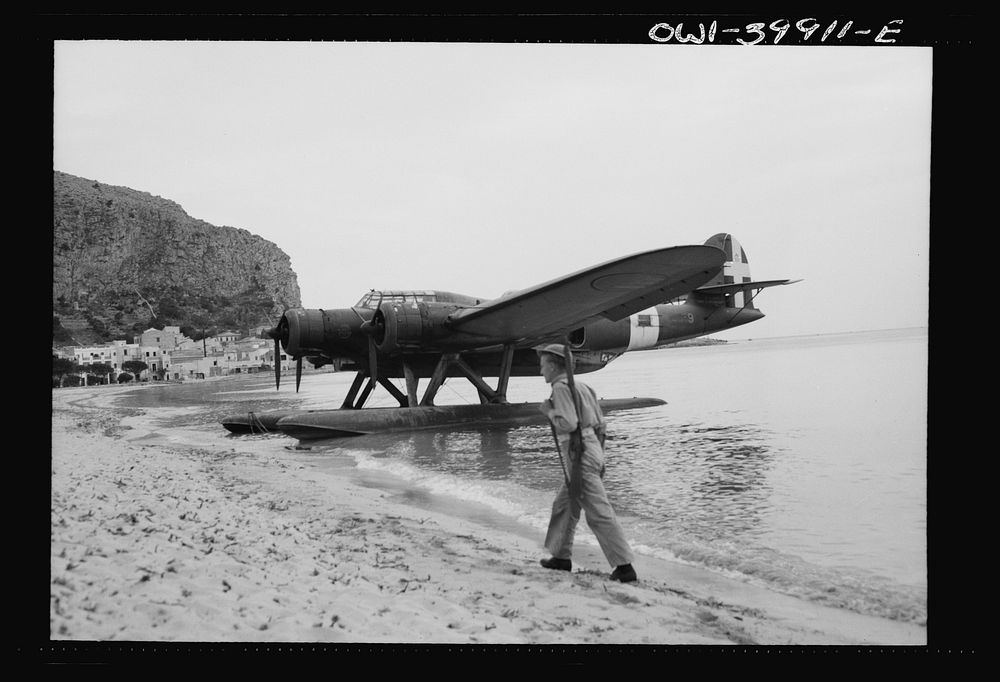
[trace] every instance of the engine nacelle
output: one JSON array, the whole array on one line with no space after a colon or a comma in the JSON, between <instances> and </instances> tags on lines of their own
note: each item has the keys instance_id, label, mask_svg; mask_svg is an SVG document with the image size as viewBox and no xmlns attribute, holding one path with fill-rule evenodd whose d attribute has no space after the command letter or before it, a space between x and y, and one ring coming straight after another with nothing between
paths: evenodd
<instances>
[{"instance_id":1,"label":"engine nacelle","mask_svg":"<svg viewBox=\"0 0 1000 682\"><path fill-rule=\"evenodd\" d=\"M373 321L377 331L374 338L377 349L383 353L388 353L425 350L433 349L437 340L445 335L447 317L457 307L433 305L426 302L408 301L388 301L382 303L376 312Z\"/></svg>"},{"instance_id":2,"label":"engine nacelle","mask_svg":"<svg viewBox=\"0 0 1000 682\"><path fill-rule=\"evenodd\" d=\"M286 353L293 357L298 357L308 352L317 352L322 350L325 339L325 316L323 310L313 309L290 309L284 313L278 328Z\"/></svg>"},{"instance_id":3,"label":"engine nacelle","mask_svg":"<svg viewBox=\"0 0 1000 682\"><path fill-rule=\"evenodd\" d=\"M614 321L603 319L586 325L571 332L569 336L569 340L572 348L585 348L589 350L618 350L627 348L630 342L631 334L631 318L626 318L618 321Z\"/></svg>"},{"instance_id":4,"label":"engine nacelle","mask_svg":"<svg viewBox=\"0 0 1000 682\"><path fill-rule=\"evenodd\" d=\"M362 320L350 309L331 310L298 308L288 310L284 313L277 329L278 336L286 352L293 357L316 355L336 356L342 352L350 352L351 348L347 346L359 330Z\"/></svg>"}]
</instances>

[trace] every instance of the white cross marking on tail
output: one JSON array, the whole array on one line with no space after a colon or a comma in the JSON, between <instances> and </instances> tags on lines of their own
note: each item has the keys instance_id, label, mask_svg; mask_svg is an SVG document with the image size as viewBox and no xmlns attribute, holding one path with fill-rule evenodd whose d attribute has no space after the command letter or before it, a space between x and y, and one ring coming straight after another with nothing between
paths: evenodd
<instances>
[{"instance_id":1,"label":"white cross marking on tail","mask_svg":"<svg viewBox=\"0 0 1000 682\"><path fill-rule=\"evenodd\" d=\"M748 263L743 260L741 256L743 253L742 248L736 240L732 240L733 261L724 262L723 271L724 276L731 276L734 283L742 283L745 279L750 280L750 272ZM735 293L733 298L735 307L742 308L744 304L744 292Z\"/></svg>"}]
</instances>

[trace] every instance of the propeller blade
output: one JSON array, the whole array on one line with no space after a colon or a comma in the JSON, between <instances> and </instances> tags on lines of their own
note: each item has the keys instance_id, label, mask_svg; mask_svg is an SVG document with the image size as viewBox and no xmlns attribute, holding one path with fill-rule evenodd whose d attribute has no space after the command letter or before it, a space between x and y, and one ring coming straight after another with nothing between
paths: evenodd
<instances>
[{"instance_id":1,"label":"propeller blade","mask_svg":"<svg viewBox=\"0 0 1000 682\"><path fill-rule=\"evenodd\" d=\"M301 356L296 359L296 392L298 392L301 381L302 369L302 358Z\"/></svg>"},{"instance_id":2,"label":"propeller blade","mask_svg":"<svg viewBox=\"0 0 1000 682\"><path fill-rule=\"evenodd\" d=\"M376 345L375 336L379 331L376 321L378 317L383 298L383 293L379 291L379 300L372 318L361 325L361 331L368 336L368 348L369 354L368 361L368 368L372 383L377 380L378 376L377 358L378 350Z\"/></svg>"},{"instance_id":3,"label":"propeller blade","mask_svg":"<svg viewBox=\"0 0 1000 682\"><path fill-rule=\"evenodd\" d=\"M375 339L375 335L379 332L379 328L376 323L378 317L378 313L383 300L383 293L379 291L379 298L378 303L375 308L375 312L369 320L362 323L360 328L362 332L368 336L368 367L369 381L365 391L366 395L372 390L378 379L378 350ZM355 310L355 314L360 314Z\"/></svg>"},{"instance_id":4,"label":"propeller blade","mask_svg":"<svg viewBox=\"0 0 1000 682\"><path fill-rule=\"evenodd\" d=\"M379 300L375 307L373 316L368 321L363 321L360 327L362 332L371 336L377 333L378 329L376 326L376 319L382 303L384 294L383 292L379 292ZM357 316L362 317L357 310L352 308Z\"/></svg>"},{"instance_id":5,"label":"propeller blade","mask_svg":"<svg viewBox=\"0 0 1000 682\"><path fill-rule=\"evenodd\" d=\"M280 363L280 341L276 334L275 339L274 361L275 371L276 390L279 390L280 386L280 378L281 374Z\"/></svg>"},{"instance_id":6,"label":"propeller blade","mask_svg":"<svg viewBox=\"0 0 1000 682\"><path fill-rule=\"evenodd\" d=\"M374 339L371 335L369 338L369 372L373 382L378 378L377 355L377 350Z\"/></svg>"}]
</instances>

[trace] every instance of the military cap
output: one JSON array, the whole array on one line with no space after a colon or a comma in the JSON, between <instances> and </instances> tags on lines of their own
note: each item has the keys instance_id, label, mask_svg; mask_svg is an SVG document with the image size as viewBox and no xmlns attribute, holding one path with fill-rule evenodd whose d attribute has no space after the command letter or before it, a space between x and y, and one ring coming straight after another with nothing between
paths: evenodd
<instances>
[{"instance_id":1,"label":"military cap","mask_svg":"<svg viewBox=\"0 0 1000 682\"><path fill-rule=\"evenodd\" d=\"M566 358L565 351L565 346L561 344L549 344L535 347L535 349L538 354L547 353L557 356L564 359Z\"/></svg>"}]
</instances>

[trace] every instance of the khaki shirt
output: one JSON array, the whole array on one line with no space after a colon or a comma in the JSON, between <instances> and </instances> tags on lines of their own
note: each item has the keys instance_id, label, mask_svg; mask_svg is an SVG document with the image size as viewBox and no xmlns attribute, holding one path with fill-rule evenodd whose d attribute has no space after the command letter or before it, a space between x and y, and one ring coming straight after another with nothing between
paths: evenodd
<instances>
[{"instance_id":1,"label":"khaki shirt","mask_svg":"<svg viewBox=\"0 0 1000 682\"><path fill-rule=\"evenodd\" d=\"M558 375L551 385L552 389L551 397L552 409L548 415L559 435L569 434L577 428L577 415L567 378L565 374ZM600 435L605 431L605 422L603 414L594 391L585 384L575 381L583 429L592 428Z\"/></svg>"}]
</instances>

